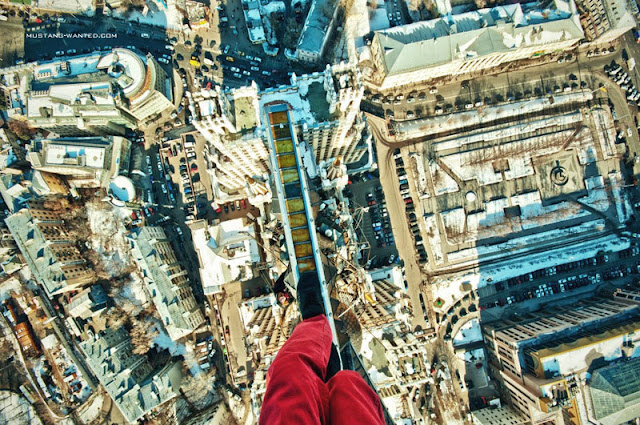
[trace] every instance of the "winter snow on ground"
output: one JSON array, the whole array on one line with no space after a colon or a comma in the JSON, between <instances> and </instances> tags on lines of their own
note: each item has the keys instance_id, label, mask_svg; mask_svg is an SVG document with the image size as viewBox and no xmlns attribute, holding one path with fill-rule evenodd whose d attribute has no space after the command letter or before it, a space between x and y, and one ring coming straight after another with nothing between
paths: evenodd
<instances>
[{"instance_id":1,"label":"winter snow on ground","mask_svg":"<svg viewBox=\"0 0 640 425\"><path fill-rule=\"evenodd\" d=\"M481 330L478 319L474 318L475 319L470 320L461 327L453 339L454 346L459 345L463 345L482 340L482 335Z\"/></svg>"}]
</instances>

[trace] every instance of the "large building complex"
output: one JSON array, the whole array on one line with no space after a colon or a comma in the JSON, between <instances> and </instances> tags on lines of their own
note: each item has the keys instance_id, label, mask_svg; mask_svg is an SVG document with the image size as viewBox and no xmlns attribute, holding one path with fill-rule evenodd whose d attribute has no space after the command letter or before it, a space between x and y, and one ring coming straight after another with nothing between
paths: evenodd
<instances>
[{"instance_id":1,"label":"large building complex","mask_svg":"<svg viewBox=\"0 0 640 425\"><path fill-rule=\"evenodd\" d=\"M111 51L61 58L50 62L32 63L0 70L3 95L6 104L11 107L7 112L10 117L24 117L35 127L47 129L61 135L124 134L125 129L136 127L138 122L143 121L171 107L172 87L170 79L151 55L143 56L128 49L118 48Z\"/></svg>"},{"instance_id":2,"label":"large building complex","mask_svg":"<svg viewBox=\"0 0 640 425\"><path fill-rule=\"evenodd\" d=\"M108 329L92 338L80 343L80 347L84 353L88 365L96 376L128 423L134 423L145 414L176 396L177 390L174 386L180 382L179 363L170 362L159 370L154 369L147 358L133 353L133 347L129 336L124 328L116 329Z\"/></svg>"},{"instance_id":3,"label":"large building complex","mask_svg":"<svg viewBox=\"0 0 640 425\"><path fill-rule=\"evenodd\" d=\"M94 273L88 266L76 245L76 240L67 229L59 213L45 207L42 202L30 201L29 208L25 208L8 217L5 221L36 280L44 289L48 296L52 296L62 293L76 290L94 281L95 277Z\"/></svg>"},{"instance_id":4,"label":"large building complex","mask_svg":"<svg viewBox=\"0 0 640 425\"><path fill-rule=\"evenodd\" d=\"M194 297L189 284L188 273L179 262L167 236L161 227L150 227L146 226L128 235L133 255L142 274L147 290L155 305L169 336L173 340L178 340L188 335L204 323L204 317Z\"/></svg>"},{"instance_id":5,"label":"large building complex","mask_svg":"<svg viewBox=\"0 0 640 425\"><path fill-rule=\"evenodd\" d=\"M375 70L369 80L381 90L413 84L439 78L483 71L506 63L535 57L572 48L584 37L574 0L554 0L548 5L532 3L500 6L454 15L448 14L436 19L393 28L376 32L371 47L371 55Z\"/></svg>"},{"instance_id":6,"label":"large building complex","mask_svg":"<svg viewBox=\"0 0 640 425\"><path fill-rule=\"evenodd\" d=\"M578 381L584 378L583 373L603 366L618 359L639 357L640 353L636 347L640 326L639 303L618 297L595 299L578 303L562 312L541 311L514 321L484 325L484 334L487 344L490 362L496 377L500 379L503 394L514 408L526 417L532 418L532 423L561 423L562 417L579 417L584 404L575 402Z\"/></svg>"},{"instance_id":7,"label":"large building complex","mask_svg":"<svg viewBox=\"0 0 640 425\"><path fill-rule=\"evenodd\" d=\"M509 261L521 253L533 254L540 249L548 250L572 240L581 248L619 239L612 231L624 225L632 212L626 193L622 187L623 178L620 170L610 166L610 160L619 156L612 114L606 106L589 110L586 105L593 97L591 93L581 91L553 97L553 103L546 97L483 108L481 112L473 111L403 122L396 124L397 140L422 141L410 156L411 166L415 171L416 204L425 229L428 266L431 270L482 264L499 259ZM555 109L563 105L571 108L571 112L557 113ZM490 277L489 267L483 269L483 274ZM586 166L594 172L586 175ZM508 124L498 124L506 119ZM606 195L611 189L613 196Z\"/></svg>"}]
</instances>

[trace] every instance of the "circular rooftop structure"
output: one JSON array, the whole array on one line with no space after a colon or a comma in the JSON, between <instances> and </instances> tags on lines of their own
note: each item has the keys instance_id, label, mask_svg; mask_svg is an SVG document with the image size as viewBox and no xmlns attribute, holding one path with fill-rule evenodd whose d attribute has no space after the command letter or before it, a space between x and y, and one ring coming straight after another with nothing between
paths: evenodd
<instances>
[{"instance_id":1,"label":"circular rooftop structure","mask_svg":"<svg viewBox=\"0 0 640 425\"><path fill-rule=\"evenodd\" d=\"M141 95L147 88L145 83L150 83L147 80L147 66L141 57L134 52L130 50L122 48L116 48L101 58L97 69L105 69L111 77L115 79L127 97L132 97Z\"/></svg>"},{"instance_id":2,"label":"circular rooftop structure","mask_svg":"<svg viewBox=\"0 0 640 425\"><path fill-rule=\"evenodd\" d=\"M116 176L112 181L109 186L109 190L114 197L119 200L123 202L130 202L134 200L136 196L135 188L132 180L124 176Z\"/></svg>"},{"instance_id":3,"label":"circular rooftop structure","mask_svg":"<svg viewBox=\"0 0 640 425\"><path fill-rule=\"evenodd\" d=\"M477 197L475 193L472 191L470 191L466 193L465 197L468 203L469 202L473 202L475 201Z\"/></svg>"},{"instance_id":4,"label":"circular rooftop structure","mask_svg":"<svg viewBox=\"0 0 640 425\"><path fill-rule=\"evenodd\" d=\"M561 186L565 185L568 182L569 178L567 171L565 167L561 166L559 162L551 169L550 178L552 182L556 185Z\"/></svg>"}]
</instances>

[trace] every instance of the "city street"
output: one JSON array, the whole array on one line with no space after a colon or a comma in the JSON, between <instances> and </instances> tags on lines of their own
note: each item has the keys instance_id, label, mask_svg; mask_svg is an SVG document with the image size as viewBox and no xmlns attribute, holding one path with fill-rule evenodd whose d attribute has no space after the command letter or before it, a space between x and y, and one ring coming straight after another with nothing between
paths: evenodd
<instances>
[{"instance_id":1,"label":"city street","mask_svg":"<svg viewBox=\"0 0 640 425\"><path fill-rule=\"evenodd\" d=\"M425 314L431 323L436 323L432 308L427 307L427 311L422 311L420 300L421 292L426 296L425 303L430 305L431 301L430 291L424 290L424 277L417 259L413 240L409 230L407 218L405 212L405 205L400 196L398 188L398 183L392 151L382 144L377 144L378 162L380 173L380 182L383 187L392 228L400 258L404 261L404 266L408 289L407 293L410 298L413 311L413 326L415 330L418 326L425 331L429 326L425 320Z\"/></svg>"}]
</instances>

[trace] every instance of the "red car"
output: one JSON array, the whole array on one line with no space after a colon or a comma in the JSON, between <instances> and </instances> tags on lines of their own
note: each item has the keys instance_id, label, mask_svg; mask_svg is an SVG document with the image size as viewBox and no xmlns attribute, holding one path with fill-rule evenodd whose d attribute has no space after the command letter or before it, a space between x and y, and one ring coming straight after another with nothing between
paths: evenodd
<instances>
[{"instance_id":1,"label":"red car","mask_svg":"<svg viewBox=\"0 0 640 425\"><path fill-rule=\"evenodd\" d=\"M131 217L134 221L135 220L137 219L137 215L135 211L133 211L131 215Z\"/></svg>"},{"instance_id":2,"label":"red car","mask_svg":"<svg viewBox=\"0 0 640 425\"><path fill-rule=\"evenodd\" d=\"M245 199L240 200L241 208L245 209L247 208L247 204Z\"/></svg>"}]
</instances>

